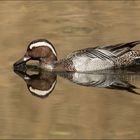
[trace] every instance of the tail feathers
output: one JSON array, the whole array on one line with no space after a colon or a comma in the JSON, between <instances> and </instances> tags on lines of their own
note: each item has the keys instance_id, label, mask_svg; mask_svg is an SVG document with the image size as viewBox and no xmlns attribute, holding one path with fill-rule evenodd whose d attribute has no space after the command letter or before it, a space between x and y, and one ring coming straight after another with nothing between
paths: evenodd
<instances>
[{"instance_id":1,"label":"tail feathers","mask_svg":"<svg viewBox=\"0 0 140 140\"><path fill-rule=\"evenodd\" d=\"M135 41L126 43L122 43L114 45L112 45L104 47L104 48L108 50L113 51L124 48L129 48L130 49L139 44L140 44L140 43L139 39L138 41Z\"/></svg>"},{"instance_id":2,"label":"tail feathers","mask_svg":"<svg viewBox=\"0 0 140 140\"><path fill-rule=\"evenodd\" d=\"M114 45L106 46L101 49L103 49L107 50L111 52L117 56L119 56L129 51L130 51L130 49L139 44L140 44L140 43L139 39L138 41L136 41L125 43L118 44Z\"/></svg>"},{"instance_id":3,"label":"tail feathers","mask_svg":"<svg viewBox=\"0 0 140 140\"><path fill-rule=\"evenodd\" d=\"M139 66L140 66L140 57L138 57L134 60L133 64Z\"/></svg>"},{"instance_id":4,"label":"tail feathers","mask_svg":"<svg viewBox=\"0 0 140 140\"><path fill-rule=\"evenodd\" d=\"M136 40L138 41L134 41L132 42L126 43L127 46L127 43L129 47L132 48L137 45L140 44L140 40Z\"/></svg>"},{"instance_id":5,"label":"tail feathers","mask_svg":"<svg viewBox=\"0 0 140 140\"><path fill-rule=\"evenodd\" d=\"M134 41L132 42L124 43L116 48L115 49L128 48L130 49L139 44L140 44L140 41Z\"/></svg>"}]
</instances>

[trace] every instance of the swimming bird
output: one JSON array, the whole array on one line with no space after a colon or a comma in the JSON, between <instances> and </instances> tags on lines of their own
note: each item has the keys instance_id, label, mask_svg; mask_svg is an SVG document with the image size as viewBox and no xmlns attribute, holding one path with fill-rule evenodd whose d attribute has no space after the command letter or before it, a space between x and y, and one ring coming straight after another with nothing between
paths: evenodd
<instances>
[{"instance_id":1,"label":"swimming bird","mask_svg":"<svg viewBox=\"0 0 140 140\"><path fill-rule=\"evenodd\" d=\"M133 47L139 44L140 44L140 41L134 41L126 43L123 43L112 45L95 47L91 48L87 48L79 50L73 52L65 58L63 59L58 60L56 51L52 43L45 39L40 39L32 41L29 45L28 44L27 50L24 56L14 64L14 68L20 64L25 63L30 60L38 60L39 62L39 66L41 69L45 69L49 71L64 71L85 72L89 72L107 69L114 69L127 67L131 66L140 65L140 50L132 50Z\"/></svg>"}]
</instances>

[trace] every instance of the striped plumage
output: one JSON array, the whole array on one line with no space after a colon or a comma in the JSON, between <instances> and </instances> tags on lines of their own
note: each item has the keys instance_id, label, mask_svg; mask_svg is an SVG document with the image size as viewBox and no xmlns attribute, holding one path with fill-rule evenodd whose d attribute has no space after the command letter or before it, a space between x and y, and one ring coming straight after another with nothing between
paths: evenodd
<instances>
[{"instance_id":1,"label":"striped plumage","mask_svg":"<svg viewBox=\"0 0 140 140\"><path fill-rule=\"evenodd\" d=\"M27 51L23 58L22 58L14 64L14 66L18 65L21 63L26 62L31 59L40 61L40 67L44 69L46 69L50 71L73 71L84 72L95 71L99 70L116 68L127 67L133 65L139 65L140 63L140 51L138 50L131 50L133 47L140 43L140 41L135 41L127 43L123 43L114 45L100 47L81 49L83 50L78 50L72 53L65 58L60 60L57 60L56 52L53 46L49 41L41 39L42 40L36 40L30 43L28 47Z\"/></svg>"}]
</instances>

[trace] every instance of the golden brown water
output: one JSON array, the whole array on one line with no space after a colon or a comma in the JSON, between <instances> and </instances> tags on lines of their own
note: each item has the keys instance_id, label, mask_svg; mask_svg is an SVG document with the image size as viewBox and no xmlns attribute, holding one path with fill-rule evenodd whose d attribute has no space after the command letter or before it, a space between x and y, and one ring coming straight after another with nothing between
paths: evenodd
<instances>
[{"instance_id":1,"label":"golden brown water","mask_svg":"<svg viewBox=\"0 0 140 140\"><path fill-rule=\"evenodd\" d=\"M73 83L59 76L57 78L57 83L55 88L48 98L42 99L32 95L28 90L24 81L12 71L12 64L23 55L29 42L38 38L45 38L51 41L56 47L59 57L60 58L77 49L88 47L93 47L99 45L115 44L116 43L131 41L140 39L140 1L116 1L112 2L108 1L2 1L0 5L0 56L1 72L0 76L1 82L0 86L1 90L0 107L0 138L26 138L71 139L91 138L108 139L126 139L130 138L133 139L140 138L140 96L129 92L125 90L114 90L102 88L81 86ZM128 76L129 81L135 86L140 87L140 81L139 74ZM140 90L136 88L136 92L140 92Z\"/></svg>"}]
</instances>

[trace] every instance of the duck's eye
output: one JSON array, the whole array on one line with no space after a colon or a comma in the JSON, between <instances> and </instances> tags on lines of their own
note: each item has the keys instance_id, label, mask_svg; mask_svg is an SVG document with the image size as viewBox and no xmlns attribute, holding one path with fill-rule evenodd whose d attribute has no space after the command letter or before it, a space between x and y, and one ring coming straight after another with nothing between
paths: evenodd
<instances>
[{"instance_id":1,"label":"duck's eye","mask_svg":"<svg viewBox=\"0 0 140 140\"><path fill-rule=\"evenodd\" d=\"M30 52L33 50L28 47L27 51Z\"/></svg>"}]
</instances>

